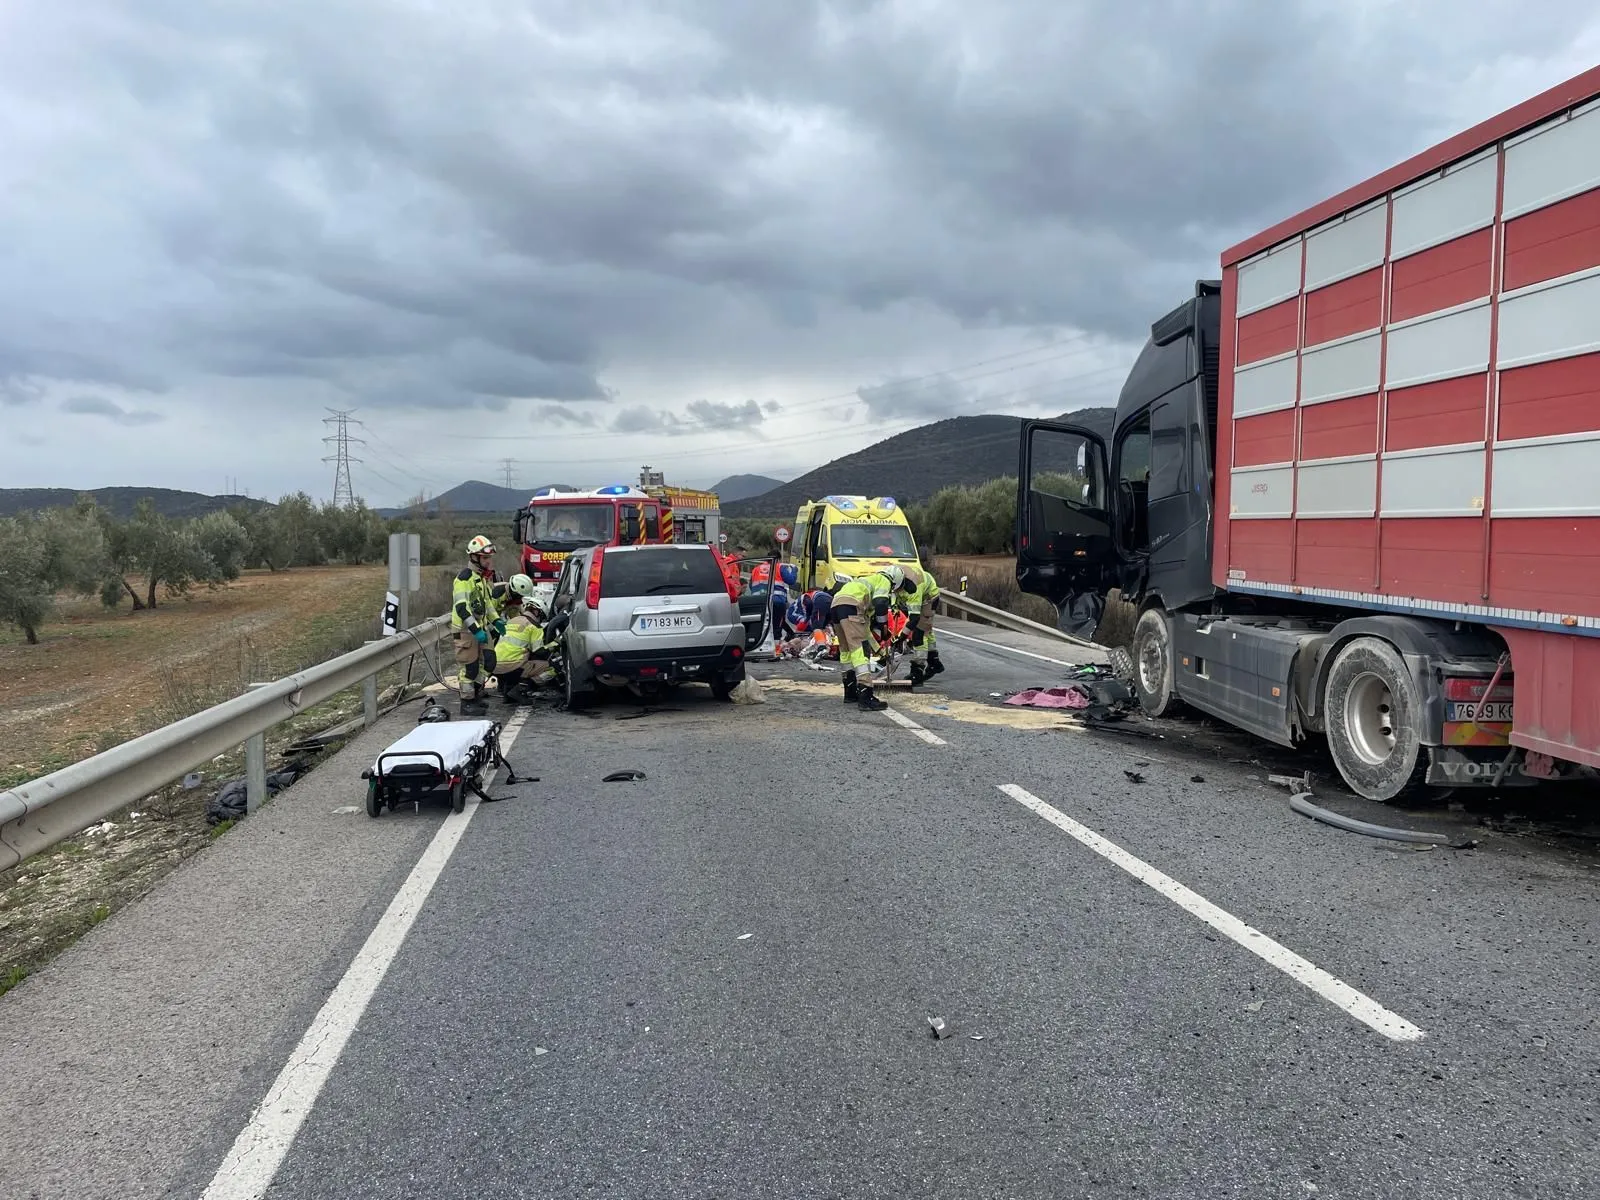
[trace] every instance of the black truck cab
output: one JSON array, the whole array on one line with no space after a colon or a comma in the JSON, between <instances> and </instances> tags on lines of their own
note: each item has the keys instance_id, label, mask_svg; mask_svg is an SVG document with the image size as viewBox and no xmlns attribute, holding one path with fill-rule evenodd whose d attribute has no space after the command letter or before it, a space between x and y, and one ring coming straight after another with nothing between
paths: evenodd
<instances>
[{"instance_id":1,"label":"black truck cab","mask_svg":"<svg viewBox=\"0 0 1600 1200\"><path fill-rule=\"evenodd\" d=\"M1110 444L1088 428L1047 421L1024 422L1021 433L1017 519L1017 579L1022 590L1045 596L1058 607L1062 629L1091 638L1102 616L1105 593L1113 588L1138 605L1153 597L1170 611L1213 599L1211 560L1220 322L1220 282L1198 281L1194 296L1152 325L1151 332L1120 393Z\"/></svg>"}]
</instances>

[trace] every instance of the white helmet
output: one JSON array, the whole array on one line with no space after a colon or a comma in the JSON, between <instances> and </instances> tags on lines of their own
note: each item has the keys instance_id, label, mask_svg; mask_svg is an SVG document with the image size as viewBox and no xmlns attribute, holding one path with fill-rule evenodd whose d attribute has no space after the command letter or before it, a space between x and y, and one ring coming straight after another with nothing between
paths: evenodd
<instances>
[{"instance_id":1,"label":"white helmet","mask_svg":"<svg viewBox=\"0 0 1600 1200\"><path fill-rule=\"evenodd\" d=\"M526 599L532 598L534 591L534 585L532 579L525 574L519 573L512 576L507 583L512 592Z\"/></svg>"},{"instance_id":2,"label":"white helmet","mask_svg":"<svg viewBox=\"0 0 1600 1200\"><path fill-rule=\"evenodd\" d=\"M889 580L892 589L898 589L902 587L906 578L903 568L897 564L891 563L881 569L881 573Z\"/></svg>"}]
</instances>

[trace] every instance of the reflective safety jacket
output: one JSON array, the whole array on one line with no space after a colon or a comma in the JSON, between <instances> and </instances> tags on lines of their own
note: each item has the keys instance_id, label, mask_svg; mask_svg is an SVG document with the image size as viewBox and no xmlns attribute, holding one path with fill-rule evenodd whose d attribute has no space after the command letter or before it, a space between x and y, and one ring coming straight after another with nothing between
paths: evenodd
<instances>
[{"instance_id":1,"label":"reflective safety jacket","mask_svg":"<svg viewBox=\"0 0 1600 1200\"><path fill-rule=\"evenodd\" d=\"M913 581L917 584L906 597L904 602L907 613L915 615L931 609L933 603L941 594L938 584L931 572L924 569L905 567L907 579Z\"/></svg>"},{"instance_id":2,"label":"reflective safety jacket","mask_svg":"<svg viewBox=\"0 0 1600 1200\"><path fill-rule=\"evenodd\" d=\"M477 570L469 567L458 572L452 586L452 630L487 628L497 617L499 613L492 594L493 581Z\"/></svg>"},{"instance_id":3,"label":"reflective safety jacket","mask_svg":"<svg viewBox=\"0 0 1600 1200\"><path fill-rule=\"evenodd\" d=\"M879 571L844 582L833 595L833 606L847 605L855 607L862 612L886 613L893 590L890 579Z\"/></svg>"},{"instance_id":4,"label":"reflective safety jacket","mask_svg":"<svg viewBox=\"0 0 1600 1200\"><path fill-rule=\"evenodd\" d=\"M506 631L495 645L496 672L512 669L524 665L533 651L541 646L543 641L543 629L527 616L519 613L508 619Z\"/></svg>"}]
</instances>

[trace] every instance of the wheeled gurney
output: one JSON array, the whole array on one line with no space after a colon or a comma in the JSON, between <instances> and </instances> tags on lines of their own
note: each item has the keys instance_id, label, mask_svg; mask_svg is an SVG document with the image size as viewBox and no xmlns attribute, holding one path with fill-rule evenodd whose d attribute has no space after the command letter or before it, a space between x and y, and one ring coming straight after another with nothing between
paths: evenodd
<instances>
[{"instance_id":1,"label":"wheeled gurney","mask_svg":"<svg viewBox=\"0 0 1600 1200\"><path fill-rule=\"evenodd\" d=\"M371 818L407 799L419 808L421 797L447 788L452 811L462 813L468 790L488 801L482 785L486 771L501 765L507 770L507 784L519 781L498 746L502 725L486 720L435 722L418 725L379 754L371 768L362 773L368 784L365 810Z\"/></svg>"}]
</instances>

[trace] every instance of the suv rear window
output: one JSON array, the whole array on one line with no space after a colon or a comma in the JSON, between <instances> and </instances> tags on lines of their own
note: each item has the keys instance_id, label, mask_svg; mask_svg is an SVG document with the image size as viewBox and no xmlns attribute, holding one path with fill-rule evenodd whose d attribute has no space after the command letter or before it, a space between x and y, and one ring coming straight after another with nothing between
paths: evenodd
<instances>
[{"instance_id":1,"label":"suv rear window","mask_svg":"<svg viewBox=\"0 0 1600 1200\"><path fill-rule=\"evenodd\" d=\"M663 547L605 553L603 558L600 581L602 598L671 594L703 594L726 592L725 579L710 550L702 547Z\"/></svg>"}]
</instances>

